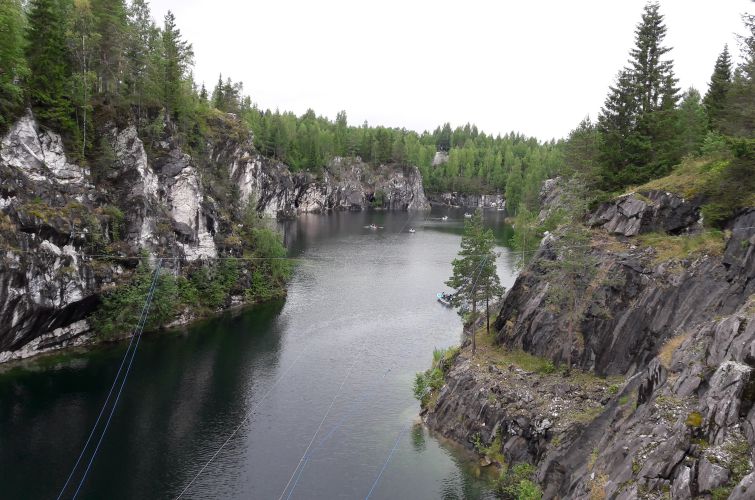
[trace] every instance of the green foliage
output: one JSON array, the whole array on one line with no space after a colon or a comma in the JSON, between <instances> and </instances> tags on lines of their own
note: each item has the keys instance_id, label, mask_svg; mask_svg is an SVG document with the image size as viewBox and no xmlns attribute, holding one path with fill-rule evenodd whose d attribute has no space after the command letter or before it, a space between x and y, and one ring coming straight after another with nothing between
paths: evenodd
<instances>
[{"instance_id":1,"label":"green foliage","mask_svg":"<svg viewBox=\"0 0 755 500\"><path fill-rule=\"evenodd\" d=\"M475 308L477 303L487 298L492 300L503 295L504 290L497 275L495 247L495 238L491 230L484 228L480 211L476 210L471 219L466 221L461 241L461 248L457 258L452 261L453 274L445 284L457 290L452 299L452 304L459 309L459 313L463 315L469 312L469 307Z\"/></svg>"},{"instance_id":2,"label":"green foliage","mask_svg":"<svg viewBox=\"0 0 755 500\"><path fill-rule=\"evenodd\" d=\"M543 494L541 488L534 482L536 470L532 465L525 463L519 463L508 468L502 472L497 482L497 489L504 499L519 500L540 500Z\"/></svg>"},{"instance_id":3,"label":"green foliage","mask_svg":"<svg viewBox=\"0 0 755 500\"><path fill-rule=\"evenodd\" d=\"M70 86L71 68L70 55L66 48L68 24L70 20L69 12L70 4L64 0L34 0L31 4L28 19L26 54L30 72L26 82L30 102L38 118L44 123L55 127L63 133L75 134L76 130L71 103Z\"/></svg>"},{"instance_id":4,"label":"green foliage","mask_svg":"<svg viewBox=\"0 0 755 500\"><path fill-rule=\"evenodd\" d=\"M645 6L642 18L635 31L635 45L630 54L630 65L621 72L615 85L611 89L600 116L599 123L603 169L602 178L605 187L613 188L633 183L642 182L665 172L681 158L678 133L678 115L675 109L678 97L672 61L663 57L671 50L663 45L666 29L658 4L650 3Z\"/></svg>"},{"instance_id":5,"label":"green foliage","mask_svg":"<svg viewBox=\"0 0 755 500\"><path fill-rule=\"evenodd\" d=\"M413 386L413 392L416 399L418 399L423 407L427 406L434 392L439 390L444 384L444 374L442 370L438 368L432 368L424 372L418 372L415 376L415 380Z\"/></svg>"},{"instance_id":6,"label":"green foliage","mask_svg":"<svg viewBox=\"0 0 755 500\"><path fill-rule=\"evenodd\" d=\"M18 112L23 100L23 93L20 83L21 79L27 76L28 70L24 54L24 41L25 19L22 8L21 0L3 0L0 4L0 131L4 130L9 124L9 120Z\"/></svg>"},{"instance_id":7,"label":"green foliage","mask_svg":"<svg viewBox=\"0 0 755 500\"><path fill-rule=\"evenodd\" d=\"M690 427L695 428L699 428L702 424L702 415L696 411L692 411L687 417L685 424Z\"/></svg>"},{"instance_id":8,"label":"green foliage","mask_svg":"<svg viewBox=\"0 0 755 500\"><path fill-rule=\"evenodd\" d=\"M100 308L94 313L93 324L100 335L106 338L110 338L116 335L134 330L139 320L149 290L153 279L154 271L144 260L137 268L129 281L104 294ZM156 329L171 320L177 309L178 301L178 290L174 276L166 272L160 275L156 286L148 319L145 329Z\"/></svg>"},{"instance_id":9,"label":"green foliage","mask_svg":"<svg viewBox=\"0 0 755 500\"><path fill-rule=\"evenodd\" d=\"M724 116L727 103L727 97L732 81L732 63L727 44L716 61L708 90L703 101L709 117L711 128L718 129Z\"/></svg>"}]
</instances>

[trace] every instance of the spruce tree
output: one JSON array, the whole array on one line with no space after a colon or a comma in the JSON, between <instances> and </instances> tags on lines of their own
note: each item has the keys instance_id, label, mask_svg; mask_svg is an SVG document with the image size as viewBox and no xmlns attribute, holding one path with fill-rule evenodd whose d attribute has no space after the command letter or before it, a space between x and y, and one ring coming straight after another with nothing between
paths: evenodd
<instances>
[{"instance_id":1,"label":"spruce tree","mask_svg":"<svg viewBox=\"0 0 755 500\"><path fill-rule=\"evenodd\" d=\"M696 89L690 88L684 95L678 111L679 121L679 128L680 146L682 149L682 155L695 155L699 154L704 140L706 136L709 120L702 102L700 94Z\"/></svg>"},{"instance_id":2,"label":"spruce tree","mask_svg":"<svg viewBox=\"0 0 755 500\"><path fill-rule=\"evenodd\" d=\"M98 89L101 94L118 95L120 88L120 84L123 78L126 67L126 62L125 58L127 41L127 10L123 0L90 0L93 14L96 21L96 31L99 37L99 51L97 65L97 71L99 83Z\"/></svg>"},{"instance_id":3,"label":"spruce tree","mask_svg":"<svg viewBox=\"0 0 755 500\"><path fill-rule=\"evenodd\" d=\"M183 99L182 84L187 71L193 61L192 45L183 40L180 31L176 26L175 17L169 10L165 17L162 35L163 55L163 102L170 118L177 119L182 111Z\"/></svg>"},{"instance_id":4,"label":"spruce tree","mask_svg":"<svg viewBox=\"0 0 755 500\"><path fill-rule=\"evenodd\" d=\"M703 101L709 117L711 129L717 130L722 119L728 93L732 80L732 63L727 44L716 61L708 90Z\"/></svg>"},{"instance_id":5,"label":"spruce tree","mask_svg":"<svg viewBox=\"0 0 755 500\"><path fill-rule=\"evenodd\" d=\"M723 116L719 125L722 132L728 135L750 138L755 135L755 15L744 15L743 19L747 31L746 35L740 37L742 49L742 62L737 69L728 92Z\"/></svg>"},{"instance_id":6,"label":"spruce tree","mask_svg":"<svg viewBox=\"0 0 755 500\"><path fill-rule=\"evenodd\" d=\"M158 57L154 54L158 30L152 19L148 3L144 0L132 0L127 12L126 52L127 58L124 81L130 102L136 106L137 115L141 119L144 105L155 100L154 89L156 82L152 80L157 72L154 66Z\"/></svg>"},{"instance_id":7,"label":"spruce tree","mask_svg":"<svg viewBox=\"0 0 755 500\"><path fill-rule=\"evenodd\" d=\"M66 35L71 5L68 0L33 0L28 17L28 27L26 52L30 75L27 81L30 102L40 120L64 133L76 135L76 131L70 94L71 64Z\"/></svg>"},{"instance_id":8,"label":"spruce tree","mask_svg":"<svg viewBox=\"0 0 755 500\"><path fill-rule=\"evenodd\" d=\"M18 112L22 102L22 89L20 85L21 79L25 77L27 73L26 61L24 55L24 25L25 21L20 0L3 0L0 4L0 131L8 126L11 119Z\"/></svg>"},{"instance_id":9,"label":"spruce tree","mask_svg":"<svg viewBox=\"0 0 755 500\"><path fill-rule=\"evenodd\" d=\"M635 31L635 47L631 50L629 64L619 75L616 85L611 88L598 121L602 137L601 149L604 166L605 188L613 189L627 184L643 182L655 175L662 174L678 161L680 148L675 133L678 129L678 117L675 112L679 91L671 60L664 57L671 49L663 45L666 29L657 3L651 3L645 6L642 18Z\"/></svg>"}]
</instances>

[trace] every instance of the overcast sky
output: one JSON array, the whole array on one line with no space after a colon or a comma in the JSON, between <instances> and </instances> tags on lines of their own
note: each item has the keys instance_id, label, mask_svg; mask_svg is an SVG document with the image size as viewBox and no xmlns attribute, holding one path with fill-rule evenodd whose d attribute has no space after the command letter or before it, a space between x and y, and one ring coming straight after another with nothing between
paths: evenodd
<instances>
[{"instance_id":1,"label":"overcast sky","mask_svg":"<svg viewBox=\"0 0 755 500\"><path fill-rule=\"evenodd\" d=\"M169 8L175 13L180 30L194 46L196 79L212 90L219 73L244 82L245 90L260 107L302 113L310 108L333 119L339 110L346 110L350 124L359 125L366 119L371 125L397 126L422 131L448 121L454 126L470 122L490 133L503 133L514 130L543 139L564 137L586 114L595 117L618 70L626 63L645 0L468 0L462 1L420 0L151 0L153 13L160 21ZM735 55L739 53L735 34L744 32L740 14L755 10L750 0L661 0L661 7L668 29L666 44L674 48L671 54L682 87L694 86L704 93L717 56L727 42Z\"/></svg>"}]
</instances>

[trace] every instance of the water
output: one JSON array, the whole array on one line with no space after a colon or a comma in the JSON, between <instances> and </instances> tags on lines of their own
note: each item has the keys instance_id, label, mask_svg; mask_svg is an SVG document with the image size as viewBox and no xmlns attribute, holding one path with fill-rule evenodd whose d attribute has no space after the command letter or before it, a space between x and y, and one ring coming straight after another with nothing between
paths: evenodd
<instances>
[{"instance_id":1,"label":"water","mask_svg":"<svg viewBox=\"0 0 755 500\"><path fill-rule=\"evenodd\" d=\"M429 367L433 348L458 344L461 327L458 316L435 301L459 244L464 211L443 209L429 215L379 212L304 216L281 226L292 255L300 258L286 301L229 313L178 332L144 337L125 392L80 498L175 498L237 427L237 433L185 493L185 498L276 498L359 499L391 499L490 498L489 482L465 451L434 436L416 423L419 409L411 390L414 374ZM126 345L118 344L40 361L0 374L0 498L54 498L65 481L107 393ZM513 257L503 248L498 264L504 286L513 282ZM485 211L485 218L502 242L507 236L502 212ZM373 222L384 229L372 230L364 227ZM450 221L435 220L447 212Z\"/></svg>"}]
</instances>

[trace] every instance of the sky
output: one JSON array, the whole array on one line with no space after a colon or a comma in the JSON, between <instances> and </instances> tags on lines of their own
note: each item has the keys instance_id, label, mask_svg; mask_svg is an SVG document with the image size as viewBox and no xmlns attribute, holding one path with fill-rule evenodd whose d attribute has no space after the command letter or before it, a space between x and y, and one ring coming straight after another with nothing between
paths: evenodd
<instances>
[{"instance_id":1,"label":"sky","mask_svg":"<svg viewBox=\"0 0 755 500\"><path fill-rule=\"evenodd\" d=\"M518 132L544 140L565 137L586 115L596 118L618 71L625 65L646 0L469 0L461 1L426 0L151 0L153 15L159 20L171 9L185 38L193 44L195 55L195 79L212 90L220 73L244 84L244 90L260 108L303 113L309 108L332 119L344 109L351 125L369 124L411 129L420 132L450 121L453 127L469 122L488 133ZM682 88L692 86L705 93L715 60L727 42L734 55L740 53L735 33L743 33L742 12L755 12L755 4L749 0L660 0L668 31L666 41Z\"/></svg>"}]
</instances>

